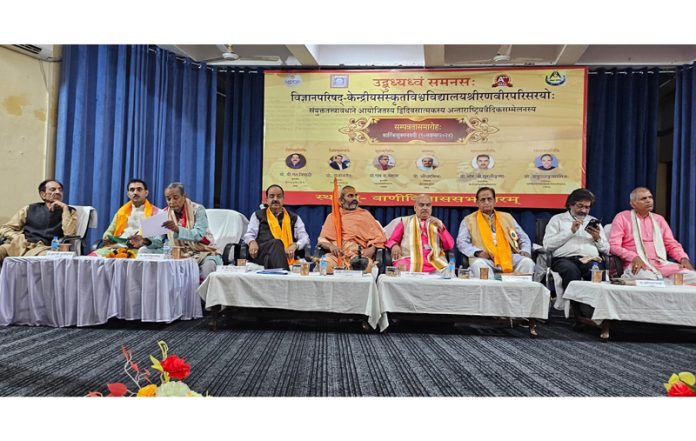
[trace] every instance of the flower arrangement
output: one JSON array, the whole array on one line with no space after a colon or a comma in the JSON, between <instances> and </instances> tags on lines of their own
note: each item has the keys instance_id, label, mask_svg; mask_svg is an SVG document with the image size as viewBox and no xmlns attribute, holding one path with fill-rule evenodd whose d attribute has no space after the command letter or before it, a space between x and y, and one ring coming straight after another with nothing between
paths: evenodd
<instances>
[{"instance_id":1,"label":"flower arrangement","mask_svg":"<svg viewBox=\"0 0 696 441\"><path fill-rule=\"evenodd\" d=\"M692 372L681 372L678 374L672 374L667 383L664 384L667 391L668 396L679 397L692 396L696 396L696 378Z\"/></svg>"},{"instance_id":2,"label":"flower arrangement","mask_svg":"<svg viewBox=\"0 0 696 441\"><path fill-rule=\"evenodd\" d=\"M119 247L120 248L115 248L111 250L107 253L105 257L108 258L136 258L136 252L131 249Z\"/></svg>"},{"instance_id":3,"label":"flower arrangement","mask_svg":"<svg viewBox=\"0 0 696 441\"><path fill-rule=\"evenodd\" d=\"M106 385L109 391L106 397L121 397L126 396L149 397L175 396L182 397L200 397L200 394L190 389L182 380L189 376L191 366L183 359L174 354L168 355L168 345L163 341L157 341L158 345L161 351L162 359L160 360L150 355L152 364L151 368L159 372L159 385L153 383L151 372L146 368L140 368L138 364L132 360L132 352L122 345L122 352L125 358L124 371L136 386L136 390L130 390L124 383L111 383ZM91 397L103 397L104 395L97 391L91 391L86 396Z\"/></svg>"}]
</instances>

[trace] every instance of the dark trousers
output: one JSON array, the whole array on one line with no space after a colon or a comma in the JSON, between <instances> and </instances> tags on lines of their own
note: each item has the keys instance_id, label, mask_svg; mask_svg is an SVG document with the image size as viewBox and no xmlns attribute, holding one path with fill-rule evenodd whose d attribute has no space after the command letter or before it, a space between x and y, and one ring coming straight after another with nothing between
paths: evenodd
<instances>
[{"instance_id":1,"label":"dark trousers","mask_svg":"<svg viewBox=\"0 0 696 441\"><path fill-rule=\"evenodd\" d=\"M554 257L551 266L552 271L559 273L561 277L564 291L572 280L591 280L591 270L593 265L597 263L600 270L605 270L604 262L589 261L586 265L579 261L580 256L574 256L570 257ZM575 301L571 301L571 305L575 315L590 318L593 312L593 307Z\"/></svg>"},{"instance_id":2,"label":"dark trousers","mask_svg":"<svg viewBox=\"0 0 696 441\"><path fill-rule=\"evenodd\" d=\"M259 251L257 257L250 260L253 262L264 266L265 268L270 269L282 268L288 271L289 267L282 240L277 239L273 239L262 243L261 242L257 242L259 246Z\"/></svg>"}]
</instances>

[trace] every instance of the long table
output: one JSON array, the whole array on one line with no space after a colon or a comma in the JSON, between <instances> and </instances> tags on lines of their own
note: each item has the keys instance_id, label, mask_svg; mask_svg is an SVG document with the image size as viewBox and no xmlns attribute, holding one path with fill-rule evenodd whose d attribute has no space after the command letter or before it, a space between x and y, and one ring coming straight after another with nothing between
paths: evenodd
<instances>
[{"instance_id":1,"label":"long table","mask_svg":"<svg viewBox=\"0 0 696 441\"><path fill-rule=\"evenodd\" d=\"M536 282L520 280L501 281L485 279L446 279L433 275L422 276L380 277L378 283L384 311L390 313L442 314L452 315L530 318L530 334L536 335L534 319L539 318L544 319L548 318L550 295L549 290L541 284Z\"/></svg>"},{"instance_id":2,"label":"long table","mask_svg":"<svg viewBox=\"0 0 696 441\"><path fill-rule=\"evenodd\" d=\"M601 339L608 340L609 320L621 320L673 325L696 326L696 287L686 285L680 286L668 285L664 287L642 287L612 284L607 282L595 283L584 281L571 281L564 293L564 299L572 300L587 304L594 308L592 319L602 327Z\"/></svg>"},{"instance_id":3,"label":"long table","mask_svg":"<svg viewBox=\"0 0 696 441\"><path fill-rule=\"evenodd\" d=\"M192 259L153 261L126 259L109 259L90 257L78 257L70 259L53 259L45 257L12 257L4 259L0 275L0 325L20 324L25 325L41 325L58 327L71 326L87 326L104 324L111 318L149 322L171 322L178 319L192 319L202 317L202 307L196 291L199 281L199 271L197 263Z\"/></svg>"},{"instance_id":4,"label":"long table","mask_svg":"<svg viewBox=\"0 0 696 441\"><path fill-rule=\"evenodd\" d=\"M367 275L360 277L320 276L316 273L305 276L291 273L287 274L258 274L254 272L239 273L235 272L213 272L198 289L198 293L205 302L206 309L221 306L227 306L247 308L270 308L297 311L328 312L347 314L357 314L367 316L369 325L373 328L382 330L388 326L386 316L382 310L374 277Z\"/></svg>"}]
</instances>

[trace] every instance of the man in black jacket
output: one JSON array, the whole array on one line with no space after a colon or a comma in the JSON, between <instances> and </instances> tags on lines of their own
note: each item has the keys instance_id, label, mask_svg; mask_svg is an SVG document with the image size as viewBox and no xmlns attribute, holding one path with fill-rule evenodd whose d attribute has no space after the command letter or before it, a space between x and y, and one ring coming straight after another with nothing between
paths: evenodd
<instances>
[{"instance_id":1,"label":"man in black jacket","mask_svg":"<svg viewBox=\"0 0 696 441\"><path fill-rule=\"evenodd\" d=\"M259 209L251 216L247 231L243 238L249 247L250 260L267 268L280 268L289 269L289 264L293 263L296 250L305 248L309 243L309 238L302 220L298 215L284 208L284 190L278 185L270 185L266 191L266 208Z\"/></svg>"},{"instance_id":2,"label":"man in black jacket","mask_svg":"<svg viewBox=\"0 0 696 441\"><path fill-rule=\"evenodd\" d=\"M7 256L36 256L45 254L49 250L53 236L61 239L65 236L71 236L76 234L77 226L77 211L63 202L63 186L60 182L53 180L45 180L38 186L39 194L43 202L36 203L28 205L19 210L8 222L0 227L0 236L5 236L5 241L0 247L0 263Z\"/></svg>"}]
</instances>

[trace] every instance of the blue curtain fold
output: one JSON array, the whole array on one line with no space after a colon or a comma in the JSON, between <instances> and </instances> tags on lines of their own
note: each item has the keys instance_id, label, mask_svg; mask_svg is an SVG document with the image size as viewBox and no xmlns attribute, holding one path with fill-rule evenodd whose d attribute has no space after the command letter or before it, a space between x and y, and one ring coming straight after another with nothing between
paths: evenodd
<instances>
[{"instance_id":1,"label":"blue curtain fold","mask_svg":"<svg viewBox=\"0 0 696 441\"><path fill-rule=\"evenodd\" d=\"M611 223L616 213L628 208L629 192L637 186L645 186L655 191L657 168L659 93L659 68L638 70L628 69L598 69L588 78L587 143L587 186L598 197L591 213L606 223Z\"/></svg>"},{"instance_id":2,"label":"blue curtain fold","mask_svg":"<svg viewBox=\"0 0 696 441\"><path fill-rule=\"evenodd\" d=\"M691 222L696 218L696 195L694 188L696 181L696 73L696 63L688 66L682 66L677 69L675 99L674 128L670 224L676 239L679 240L692 261L696 256L696 229Z\"/></svg>"},{"instance_id":3,"label":"blue curtain fold","mask_svg":"<svg viewBox=\"0 0 696 441\"><path fill-rule=\"evenodd\" d=\"M99 215L99 224L93 237L100 237L116 211L127 199L125 186L130 178L142 178L149 184L151 201L161 207L166 206L162 190L171 181L182 181L191 200L213 207L215 188L214 176L216 120L217 72L213 69L204 69L188 60L180 61L169 51L145 46L64 46L59 97L56 148L56 178L64 182L68 203L95 206Z\"/></svg>"},{"instance_id":4,"label":"blue curtain fold","mask_svg":"<svg viewBox=\"0 0 696 441\"><path fill-rule=\"evenodd\" d=\"M220 72L220 82L224 88L224 118L222 138L221 178L220 189L220 206L236 210L248 216L259 207L262 195L263 124L264 81L262 72L240 70Z\"/></svg>"}]
</instances>

